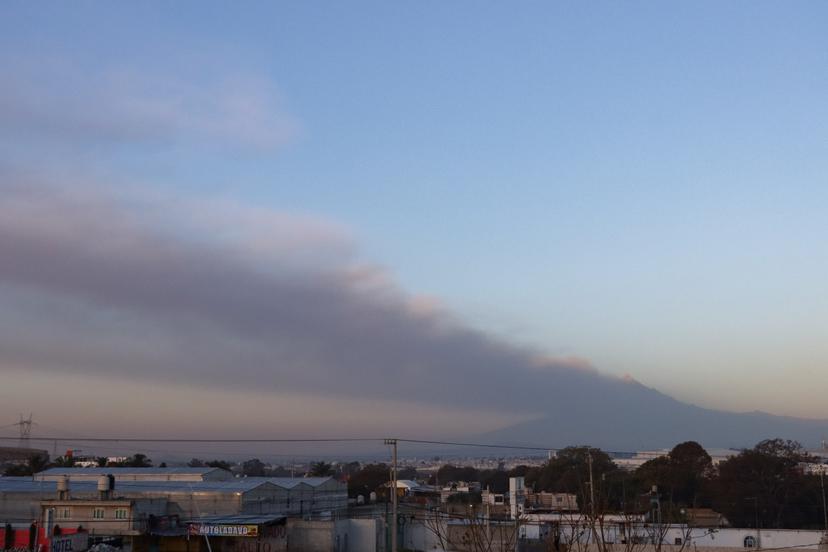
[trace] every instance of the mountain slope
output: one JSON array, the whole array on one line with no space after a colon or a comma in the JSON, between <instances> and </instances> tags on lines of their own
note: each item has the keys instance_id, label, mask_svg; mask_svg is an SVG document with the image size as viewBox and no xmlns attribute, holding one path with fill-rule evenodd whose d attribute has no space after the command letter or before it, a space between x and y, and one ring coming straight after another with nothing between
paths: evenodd
<instances>
[{"instance_id":1,"label":"mountain slope","mask_svg":"<svg viewBox=\"0 0 828 552\"><path fill-rule=\"evenodd\" d=\"M686 440L695 440L707 447L749 447L764 439L778 437L797 440L808 446L815 446L823 437L828 436L828 420L813 420L771 415L763 412L735 413L703 408L678 401L664 394L635 382L596 378L592 387L557 386L550 390L547 401L540 405L544 413L540 418L481 435L486 441L513 444L536 444L553 447L583 444L618 450L633 450L669 447Z\"/></svg>"}]
</instances>

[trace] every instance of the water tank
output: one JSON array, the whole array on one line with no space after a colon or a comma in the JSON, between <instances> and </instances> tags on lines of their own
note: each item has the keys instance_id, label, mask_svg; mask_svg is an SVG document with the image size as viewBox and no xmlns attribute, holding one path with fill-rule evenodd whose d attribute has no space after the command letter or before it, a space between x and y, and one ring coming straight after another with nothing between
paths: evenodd
<instances>
[{"instance_id":1,"label":"water tank","mask_svg":"<svg viewBox=\"0 0 828 552\"><path fill-rule=\"evenodd\" d=\"M365 496L363 495L358 495L357 498L357 504L359 505L363 505L365 502Z\"/></svg>"},{"instance_id":2,"label":"water tank","mask_svg":"<svg viewBox=\"0 0 828 552\"><path fill-rule=\"evenodd\" d=\"M371 492L369 496L369 502L371 503L375 503L377 499L377 493L375 492Z\"/></svg>"},{"instance_id":3,"label":"water tank","mask_svg":"<svg viewBox=\"0 0 828 552\"><path fill-rule=\"evenodd\" d=\"M57 488L57 495L59 500L67 500L69 497L69 479L66 475L57 480L56 484Z\"/></svg>"},{"instance_id":4,"label":"water tank","mask_svg":"<svg viewBox=\"0 0 828 552\"><path fill-rule=\"evenodd\" d=\"M98 492L108 492L110 489L110 480L107 475L103 475L98 478L97 487Z\"/></svg>"}]
</instances>

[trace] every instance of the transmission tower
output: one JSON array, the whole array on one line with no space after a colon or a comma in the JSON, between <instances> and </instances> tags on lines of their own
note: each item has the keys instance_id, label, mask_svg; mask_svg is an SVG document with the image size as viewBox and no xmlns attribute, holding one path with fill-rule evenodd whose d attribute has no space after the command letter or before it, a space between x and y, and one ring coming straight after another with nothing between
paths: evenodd
<instances>
[{"instance_id":1,"label":"transmission tower","mask_svg":"<svg viewBox=\"0 0 828 552\"><path fill-rule=\"evenodd\" d=\"M20 421L13 425L19 426L19 444L20 448L29 448L29 440L31 433L32 423L33 425L32 416L31 412L28 418L24 418L22 414L20 414Z\"/></svg>"}]
</instances>

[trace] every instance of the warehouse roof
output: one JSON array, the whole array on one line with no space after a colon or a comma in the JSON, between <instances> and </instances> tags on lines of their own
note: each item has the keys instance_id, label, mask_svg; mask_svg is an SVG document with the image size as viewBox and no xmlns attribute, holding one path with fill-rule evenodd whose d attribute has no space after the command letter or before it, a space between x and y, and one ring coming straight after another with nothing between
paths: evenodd
<instances>
[{"instance_id":1,"label":"warehouse roof","mask_svg":"<svg viewBox=\"0 0 828 552\"><path fill-rule=\"evenodd\" d=\"M111 474L116 476L125 474L136 475L202 475L221 469L212 467L67 467L55 467L37 473L36 476L91 475L106 475Z\"/></svg>"},{"instance_id":2,"label":"warehouse roof","mask_svg":"<svg viewBox=\"0 0 828 552\"><path fill-rule=\"evenodd\" d=\"M191 523L200 523L230 525L265 525L277 523L285 520L287 516L277 515L279 516L255 514L248 515L243 514L239 515L226 515L201 517L190 520Z\"/></svg>"},{"instance_id":3,"label":"warehouse roof","mask_svg":"<svg viewBox=\"0 0 828 552\"><path fill-rule=\"evenodd\" d=\"M276 487L288 490L302 484L315 488L331 480L331 477L303 478L278 478L248 477L234 479L227 481L119 481L115 484L114 492L116 496L120 493L169 493L178 492L182 493L193 492L243 493L264 485ZM0 492L57 493L57 480L36 480L29 477L0 477ZM84 480L70 482L70 493L97 493L97 482Z\"/></svg>"}]
</instances>

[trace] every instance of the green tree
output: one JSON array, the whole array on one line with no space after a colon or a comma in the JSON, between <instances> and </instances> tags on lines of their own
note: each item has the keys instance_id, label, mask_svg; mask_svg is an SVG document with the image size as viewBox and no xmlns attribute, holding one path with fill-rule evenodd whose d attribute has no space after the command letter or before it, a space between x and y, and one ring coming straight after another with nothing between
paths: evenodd
<instances>
[{"instance_id":1,"label":"green tree","mask_svg":"<svg viewBox=\"0 0 828 552\"><path fill-rule=\"evenodd\" d=\"M3 475L8 476L29 476L44 470L49 467L49 461L47 456L36 454L28 458L25 464L19 465L8 465L4 471Z\"/></svg>"},{"instance_id":2,"label":"green tree","mask_svg":"<svg viewBox=\"0 0 828 552\"><path fill-rule=\"evenodd\" d=\"M808 508L808 477L803 474L800 463L809 459L798 442L779 439L761 441L752 449L746 450L720 464L718 468L718 477L715 483L714 507L725 515L736 526L755 527L757 523L764 528L798 528L811 523L813 508Z\"/></svg>"},{"instance_id":3,"label":"green tree","mask_svg":"<svg viewBox=\"0 0 828 552\"><path fill-rule=\"evenodd\" d=\"M409 467L398 468L397 476L398 480L416 480L418 476L418 472L417 472L416 468L408 466Z\"/></svg>"},{"instance_id":4,"label":"green tree","mask_svg":"<svg viewBox=\"0 0 828 552\"><path fill-rule=\"evenodd\" d=\"M245 476L254 477L261 477L265 476L266 470L266 465L261 461L257 457L243 462L242 465L242 472Z\"/></svg>"},{"instance_id":5,"label":"green tree","mask_svg":"<svg viewBox=\"0 0 828 552\"><path fill-rule=\"evenodd\" d=\"M75 459L71 456L59 456L52 462L53 466L58 467L73 467L75 464Z\"/></svg>"},{"instance_id":6,"label":"green tree","mask_svg":"<svg viewBox=\"0 0 828 552\"><path fill-rule=\"evenodd\" d=\"M292 473L290 469L286 468L283 466L276 466L267 470L266 474L270 477L291 477Z\"/></svg>"},{"instance_id":7,"label":"green tree","mask_svg":"<svg viewBox=\"0 0 828 552\"><path fill-rule=\"evenodd\" d=\"M348 477L358 472L361 468L361 464L358 461L348 462L348 463L339 465L339 472L345 476Z\"/></svg>"},{"instance_id":8,"label":"green tree","mask_svg":"<svg viewBox=\"0 0 828 552\"><path fill-rule=\"evenodd\" d=\"M631 481L630 490L634 491L634 495L640 497L656 485L661 500L664 519L677 522L681 520L681 509L689 507L709 506L708 487L713 473L712 460L704 448L696 442L689 441L676 445L667 455L658 457L646 462L637 469ZM639 507L646 508L643 504L639 503Z\"/></svg>"},{"instance_id":9,"label":"green tree","mask_svg":"<svg viewBox=\"0 0 828 552\"><path fill-rule=\"evenodd\" d=\"M488 489L492 492L497 493L504 493L508 491L509 485L509 475L505 470L499 469L488 469L479 471L479 480L482 490Z\"/></svg>"},{"instance_id":10,"label":"green tree","mask_svg":"<svg viewBox=\"0 0 828 552\"><path fill-rule=\"evenodd\" d=\"M333 469L332 464L324 461L312 462L308 474L313 477L324 477L333 475Z\"/></svg>"},{"instance_id":11,"label":"green tree","mask_svg":"<svg viewBox=\"0 0 828 552\"><path fill-rule=\"evenodd\" d=\"M432 483L442 485L451 482L461 481L470 482L479 480L479 473L476 468L469 466L458 466L451 464L445 464L439 468L436 474L436 478L432 478Z\"/></svg>"},{"instance_id":12,"label":"green tree","mask_svg":"<svg viewBox=\"0 0 828 552\"><path fill-rule=\"evenodd\" d=\"M585 483L589 481L589 464L591 455L592 475L594 480L606 479L606 474L614 472L618 469L608 455L599 449L582 446L577 447L568 447L561 450L539 470L530 470L526 475L528 484L535 486L537 490L558 492L581 493L585 488Z\"/></svg>"},{"instance_id":13,"label":"green tree","mask_svg":"<svg viewBox=\"0 0 828 552\"><path fill-rule=\"evenodd\" d=\"M144 454L140 453L135 453L124 462L124 467L151 467L152 465L151 459Z\"/></svg>"},{"instance_id":14,"label":"green tree","mask_svg":"<svg viewBox=\"0 0 828 552\"><path fill-rule=\"evenodd\" d=\"M390 473L388 465L382 463L377 464L367 464L360 470L352 475L348 481L348 493L351 498L361 495L367 499L371 492L377 492L386 483L390 480Z\"/></svg>"}]
</instances>

